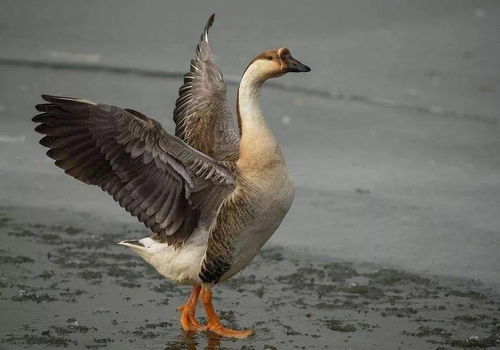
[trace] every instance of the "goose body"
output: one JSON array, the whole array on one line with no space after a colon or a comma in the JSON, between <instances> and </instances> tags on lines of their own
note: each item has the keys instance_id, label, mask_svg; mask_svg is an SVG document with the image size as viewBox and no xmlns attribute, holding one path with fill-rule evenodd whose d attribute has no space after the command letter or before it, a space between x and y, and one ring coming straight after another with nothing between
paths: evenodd
<instances>
[{"instance_id":1,"label":"goose body","mask_svg":"<svg viewBox=\"0 0 500 350\"><path fill-rule=\"evenodd\" d=\"M232 212L248 210L254 212L247 216L245 223L241 227L234 239L234 246L232 254L232 262L229 270L219 277L218 282L226 281L246 267L279 226L292 203L294 191L292 182L284 164L275 169L270 169L268 173L272 181L265 180L252 187L248 182L238 186L228 199L220 213L217 220L230 220L224 217ZM209 232L203 229L195 230L180 250L166 243L160 242L149 237L143 238L137 241L124 241L119 243L128 246L149 263L162 275L168 279L178 284L189 285L198 285L203 283L200 273L204 256L207 249ZM246 209L242 203L250 203ZM258 207L253 205L258 203L262 204Z\"/></svg>"},{"instance_id":2,"label":"goose body","mask_svg":"<svg viewBox=\"0 0 500 350\"><path fill-rule=\"evenodd\" d=\"M135 240L126 240L119 243L129 247L154 267L161 275L178 284L192 285L192 293L186 304L178 309L182 311L181 324L185 330L209 330L224 336L243 338L250 335L252 331L235 331L222 326L211 303L211 289L215 284L229 279L245 268L279 226L291 205L294 193L293 184L279 145L266 123L258 102L264 81L290 72L309 71L308 67L294 59L287 48L265 50L251 62L243 74L237 94L237 120L230 114L225 97L226 86L208 45L208 30L213 22L212 14L202 34L195 57L180 89L174 112L176 127L175 136L169 134L154 120L136 111L95 103L88 100L42 95L48 103L36 106L41 113L32 119L39 124L35 130L46 135L39 143L49 148L48 155L68 174L85 183L99 186L111 195L124 208L151 229L153 236ZM202 327L194 317L199 295L207 313L208 324Z\"/></svg>"}]
</instances>

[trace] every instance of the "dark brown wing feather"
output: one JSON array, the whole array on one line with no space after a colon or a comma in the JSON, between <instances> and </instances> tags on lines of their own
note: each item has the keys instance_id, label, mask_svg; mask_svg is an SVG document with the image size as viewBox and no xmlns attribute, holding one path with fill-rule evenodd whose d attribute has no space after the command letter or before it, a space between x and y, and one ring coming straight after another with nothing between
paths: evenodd
<instances>
[{"instance_id":1,"label":"dark brown wing feather","mask_svg":"<svg viewBox=\"0 0 500 350\"><path fill-rule=\"evenodd\" d=\"M134 110L126 110L116 107L73 98L49 96L42 97L49 103L37 105L36 109L43 113L34 117L32 121L40 123L34 130L45 135L39 143L49 148L47 155L56 161L55 164L73 177L88 184L97 185L110 194L124 208L154 232L159 240L178 245L185 241L199 223L207 224L224 198L233 190L233 178L231 172L224 166L215 160L190 147L178 138L166 133L158 122Z\"/></svg>"},{"instance_id":2,"label":"dark brown wing feather","mask_svg":"<svg viewBox=\"0 0 500 350\"><path fill-rule=\"evenodd\" d=\"M238 126L228 107L226 99L226 86L221 73L214 61L213 55L208 43L208 31L214 20L214 14L209 19L197 46L195 59L191 60L190 72L186 73L184 77L184 83L179 90L179 94L174 112L174 120L176 124L176 130L175 135L182 139L192 147L218 160L235 160L238 156L240 135Z\"/></svg>"}]
</instances>

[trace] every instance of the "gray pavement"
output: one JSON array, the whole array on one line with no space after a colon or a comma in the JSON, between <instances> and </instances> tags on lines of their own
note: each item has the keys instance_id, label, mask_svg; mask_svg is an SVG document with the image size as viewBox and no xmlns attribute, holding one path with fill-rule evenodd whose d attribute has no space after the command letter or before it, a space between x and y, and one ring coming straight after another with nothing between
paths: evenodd
<instances>
[{"instance_id":1,"label":"gray pavement","mask_svg":"<svg viewBox=\"0 0 500 350\"><path fill-rule=\"evenodd\" d=\"M2 1L0 5L0 206L63 208L90 213L109 220L134 221L99 190L87 187L62 174L44 155L30 121L41 93L64 94L132 108L159 119L168 130L173 130L171 115L180 79L145 77L141 75L42 68L14 62L57 62L137 68L154 71L183 72L187 67L201 29L211 11L218 15L210 38L219 65L232 82L239 76L250 59L264 49L287 45L296 57L312 67L311 74L289 76L275 82L287 89L266 88L261 101L271 128L281 143L296 182L297 196L291 211L270 243L300 248L327 257L351 261L376 263L432 274L474 278L499 288L500 282L500 215L500 111L500 4L496 1L343 1L307 2L303 1L199 2L129 1Z\"/></svg>"}]
</instances>

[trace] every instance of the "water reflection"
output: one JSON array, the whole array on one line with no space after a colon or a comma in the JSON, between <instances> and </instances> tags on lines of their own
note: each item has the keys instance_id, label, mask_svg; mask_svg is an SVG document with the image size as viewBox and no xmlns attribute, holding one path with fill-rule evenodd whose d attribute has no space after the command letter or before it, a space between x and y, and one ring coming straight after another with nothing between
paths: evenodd
<instances>
[{"instance_id":1,"label":"water reflection","mask_svg":"<svg viewBox=\"0 0 500 350\"><path fill-rule=\"evenodd\" d=\"M221 337L217 335L210 332L194 333L196 332L183 332L179 335L178 339L170 342L166 344L165 350L215 350L220 348L220 343ZM206 338L206 345L203 347L201 340Z\"/></svg>"}]
</instances>

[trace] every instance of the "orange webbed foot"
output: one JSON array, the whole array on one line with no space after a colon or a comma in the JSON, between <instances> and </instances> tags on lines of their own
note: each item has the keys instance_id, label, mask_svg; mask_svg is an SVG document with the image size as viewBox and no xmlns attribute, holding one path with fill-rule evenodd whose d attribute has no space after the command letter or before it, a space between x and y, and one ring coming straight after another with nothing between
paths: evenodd
<instances>
[{"instance_id":1,"label":"orange webbed foot","mask_svg":"<svg viewBox=\"0 0 500 350\"><path fill-rule=\"evenodd\" d=\"M192 320L186 321L181 320L182 327L184 331L189 332L197 332L206 330L207 328L206 326L202 325L195 320L193 322Z\"/></svg>"},{"instance_id":2,"label":"orange webbed foot","mask_svg":"<svg viewBox=\"0 0 500 350\"><path fill-rule=\"evenodd\" d=\"M206 327L207 330L212 332L218 335L225 337L237 338L242 339L246 338L254 334L254 331L250 330L236 330L230 329L225 327L220 324L216 325L212 325L208 324Z\"/></svg>"},{"instance_id":3,"label":"orange webbed foot","mask_svg":"<svg viewBox=\"0 0 500 350\"><path fill-rule=\"evenodd\" d=\"M195 315L198 297L201 287L199 286L194 286L191 294L185 305L178 307L177 310L182 312L181 319L181 324L184 331L193 332L206 330L206 326L202 325L196 320Z\"/></svg>"},{"instance_id":4,"label":"orange webbed foot","mask_svg":"<svg viewBox=\"0 0 500 350\"><path fill-rule=\"evenodd\" d=\"M181 323L182 327L184 331L193 332L202 331L206 330L207 327L199 323L191 312L192 311L184 309L182 310Z\"/></svg>"},{"instance_id":5,"label":"orange webbed foot","mask_svg":"<svg viewBox=\"0 0 500 350\"><path fill-rule=\"evenodd\" d=\"M252 330L234 330L224 327L221 323L213 307L212 302L212 294L209 288L204 286L201 290L201 299L205 309L207 315L208 321L206 328L207 330L224 337L238 338L241 339L246 338L250 336L254 333Z\"/></svg>"}]
</instances>

